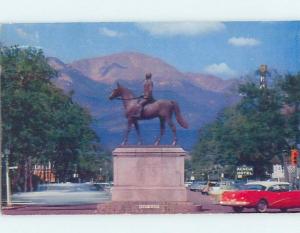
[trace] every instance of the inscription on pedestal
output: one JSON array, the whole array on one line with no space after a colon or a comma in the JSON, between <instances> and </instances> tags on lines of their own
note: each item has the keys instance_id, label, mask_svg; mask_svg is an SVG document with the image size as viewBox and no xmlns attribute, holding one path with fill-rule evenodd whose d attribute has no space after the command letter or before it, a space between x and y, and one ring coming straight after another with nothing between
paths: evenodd
<instances>
[{"instance_id":1,"label":"inscription on pedestal","mask_svg":"<svg viewBox=\"0 0 300 233\"><path fill-rule=\"evenodd\" d=\"M138 205L138 208L141 209L159 209L160 207L160 205L155 204L157 205L153 204L154 205L148 204L146 204L148 205Z\"/></svg>"}]
</instances>

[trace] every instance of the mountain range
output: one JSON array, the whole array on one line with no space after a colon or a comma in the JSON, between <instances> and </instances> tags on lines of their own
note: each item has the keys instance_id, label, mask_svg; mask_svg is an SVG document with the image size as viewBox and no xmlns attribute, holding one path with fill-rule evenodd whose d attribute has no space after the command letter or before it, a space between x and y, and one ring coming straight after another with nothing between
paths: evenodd
<instances>
[{"instance_id":1,"label":"mountain range","mask_svg":"<svg viewBox=\"0 0 300 233\"><path fill-rule=\"evenodd\" d=\"M89 111L95 120L92 126L100 137L103 145L110 149L116 146L121 142L126 123L123 112L123 105L118 101L109 101L108 98L111 92L116 86L116 82L131 89L137 96L141 95L143 90L143 84L146 73L151 72L154 85L154 96L157 100L161 98L174 100L178 102L184 117L188 122L190 126L188 130L180 128L177 123L180 144L187 150L191 149L198 138L198 130L205 124L214 120L218 112L224 108L238 102L238 97L235 91L238 81L234 79L229 80L225 80L215 76L197 73L189 73L181 72L171 65L158 58L139 53L127 52L104 56L80 60L67 64L55 57L49 57L48 62L52 67L58 71L58 77L53 81L56 86L63 89L67 93L74 90L73 99L74 100ZM145 143L152 143L159 130L159 124L158 119L149 121L145 121L140 124ZM171 143L171 136L168 129L167 134L162 143ZM132 133L130 139L131 144L135 142L135 134Z\"/></svg>"}]
</instances>

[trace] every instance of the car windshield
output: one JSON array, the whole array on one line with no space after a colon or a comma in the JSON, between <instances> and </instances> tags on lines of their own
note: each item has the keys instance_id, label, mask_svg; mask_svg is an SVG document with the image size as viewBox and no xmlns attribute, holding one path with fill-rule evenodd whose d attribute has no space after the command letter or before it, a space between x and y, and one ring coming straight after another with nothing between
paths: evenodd
<instances>
[{"instance_id":1,"label":"car windshield","mask_svg":"<svg viewBox=\"0 0 300 233\"><path fill-rule=\"evenodd\" d=\"M292 190L292 186L291 188L288 184L276 184L278 185L274 185L269 188L268 191L277 192L286 192Z\"/></svg>"},{"instance_id":2,"label":"car windshield","mask_svg":"<svg viewBox=\"0 0 300 233\"><path fill-rule=\"evenodd\" d=\"M210 183L209 186L212 187L220 187L220 184L218 183Z\"/></svg>"},{"instance_id":3,"label":"car windshield","mask_svg":"<svg viewBox=\"0 0 300 233\"><path fill-rule=\"evenodd\" d=\"M246 185L242 185L238 188L241 190L265 190L266 188L266 187L262 185L252 184L244 184Z\"/></svg>"},{"instance_id":4,"label":"car windshield","mask_svg":"<svg viewBox=\"0 0 300 233\"><path fill-rule=\"evenodd\" d=\"M207 183L208 182L202 181L195 181L191 184L194 185L203 185Z\"/></svg>"}]
</instances>

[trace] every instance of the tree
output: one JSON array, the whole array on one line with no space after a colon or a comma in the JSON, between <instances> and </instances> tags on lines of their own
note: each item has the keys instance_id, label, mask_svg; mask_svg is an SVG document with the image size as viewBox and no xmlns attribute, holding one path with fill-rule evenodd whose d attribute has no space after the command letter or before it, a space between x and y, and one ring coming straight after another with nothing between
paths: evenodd
<instances>
[{"instance_id":1,"label":"tree","mask_svg":"<svg viewBox=\"0 0 300 233\"><path fill-rule=\"evenodd\" d=\"M284 111L286 122L286 127L288 135L288 139L291 145L295 146L300 143L300 73L299 73L295 75L288 74L288 75L283 79L279 82L279 85L283 93L284 105Z\"/></svg>"},{"instance_id":2,"label":"tree","mask_svg":"<svg viewBox=\"0 0 300 233\"><path fill-rule=\"evenodd\" d=\"M50 80L56 73L45 61L42 51L31 48L24 50L15 47L1 47L1 55L0 60L1 68L1 81L2 121L3 119L2 130L3 134L2 141L3 148L10 149L10 164L14 163L19 165L19 171L24 173L24 190L27 190L27 184L29 171L28 162L30 162L32 155L38 153L38 148L41 147L43 135L38 135L36 131L41 131L39 125L36 129L30 125L39 118L35 113L38 108L44 105L36 102L40 97L34 94L44 94L33 90L38 86L45 85L50 85Z\"/></svg>"},{"instance_id":3,"label":"tree","mask_svg":"<svg viewBox=\"0 0 300 233\"><path fill-rule=\"evenodd\" d=\"M49 66L43 52L34 48L21 49L16 46L11 47L1 47L1 52L0 63L2 68L1 79L2 121L3 119L2 130L3 134L2 141L3 149L10 148L10 164L18 166L18 171L14 179L16 184L20 183L24 186L21 190L25 191L32 188L32 164L47 164L51 162L53 171L60 180L65 180L69 179L74 171L74 163L80 167L80 162L84 161L92 150L93 144L98 142L99 140L94 132L91 128L92 119L88 111L73 102L70 95L65 95L62 90L58 89L51 83L51 79L56 76L56 71ZM101 152L102 151L94 151L94 155Z\"/></svg>"},{"instance_id":4,"label":"tree","mask_svg":"<svg viewBox=\"0 0 300 233\"><path fill-rule=\"evenodd\" d=\"M283 150L287 148L284 116L281 114L282 104L282 100L276 88L267 89L265 88L261 89L251 82L240 85L239 92L242 97L240 102L236 106L226 109L220 114L215 122L205 127L202 131L199 141L194 150L193 157L195 164L203 163L207 167L212 167L217 164L221 165L224 169L225 174L232 177L234 170L231 169L238 165L248 165L254 167L256 176L261 178L266 176L266 171L270 172L273 161L281 161L281 155Z\"/></svg>"},{"instance_id":5,"label":"tree","mask_svg":"<svg viewBox=\"0 0 300 233\"><path fill-rule=\"evenodd\" d=\"M281 96L276 88L266 88L260 89L252 83L248 83L240 87L240 92L244 97L238 105L237 109L246 119L244 126L246 127L242 132L242 138L241 143L242 147L247 146L241 152L239 160L254 166L256 168L256 172L259 176L264 177L264 171L271 171L272 160L280 161L281 157L282 151L287 148L284 116L281 114L282 104Z\"/></svg>"}]
</instances>

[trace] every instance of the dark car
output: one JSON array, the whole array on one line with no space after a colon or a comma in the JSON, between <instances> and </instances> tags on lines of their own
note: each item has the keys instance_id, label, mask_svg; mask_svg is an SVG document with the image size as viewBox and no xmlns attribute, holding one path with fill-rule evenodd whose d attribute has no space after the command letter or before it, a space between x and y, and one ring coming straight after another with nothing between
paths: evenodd
<instances>
[{"instance_id":1,"label":"dark car","mask_svg":"<svg viewBox=\"0 0 300 233\"><path fill-rule=\"evenodd\" d=\"M201 192L203 188L207 185L207 181L195 181L190 185L189 189L192 191L199 192Z\"/></svg>"}]
</instances>

